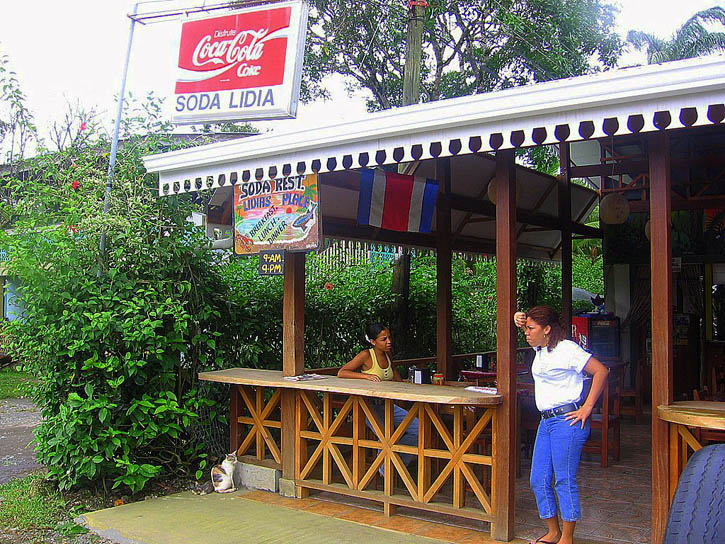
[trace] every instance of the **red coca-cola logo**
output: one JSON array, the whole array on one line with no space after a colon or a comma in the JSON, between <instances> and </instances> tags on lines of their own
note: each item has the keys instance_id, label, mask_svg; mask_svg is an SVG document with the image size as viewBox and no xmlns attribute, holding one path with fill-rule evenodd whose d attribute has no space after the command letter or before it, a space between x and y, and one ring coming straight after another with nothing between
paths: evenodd
<instances>
[{"instance_id":1,"label":"red coca-cola logo","mask_svg":"<svg viewBox=\"0 0 725 544\"><path fill-rule=\"evenodd\" d=\"M178 65L181 72L176 83L176 94L252 88L279 85L283 81L290 26L291 8L282 7L183 23Z\"/></svg>"}]
</instances>

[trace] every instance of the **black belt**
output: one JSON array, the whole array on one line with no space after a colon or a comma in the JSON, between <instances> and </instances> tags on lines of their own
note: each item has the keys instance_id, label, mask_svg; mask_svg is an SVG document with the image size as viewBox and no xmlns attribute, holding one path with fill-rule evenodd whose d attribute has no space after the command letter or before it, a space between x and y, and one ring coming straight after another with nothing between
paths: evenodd
<instances>
[{"instance_id":1,"label":"black belt","mask_svg":"<svg viewBox=\"0 0 725 544\"><path fill-rule=\"evenodd\" d=\"M553 417L566 414L579 409L581 405L577 402L563 405L550 409L542 411L541 415L543 419L547 419Z\"/></svg>"}]
</instances>

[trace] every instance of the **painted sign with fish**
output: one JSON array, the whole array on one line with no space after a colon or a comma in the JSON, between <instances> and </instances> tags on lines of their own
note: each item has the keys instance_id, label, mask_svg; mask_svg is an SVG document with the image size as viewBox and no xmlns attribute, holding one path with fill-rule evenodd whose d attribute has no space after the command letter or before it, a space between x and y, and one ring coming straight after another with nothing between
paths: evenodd
<instances>
[{"instance_id":1,"label":"painted sign with fish","mask_svg":"<svg viewBox=\"0 0 725 544\"><path fill-rule=\"evenodd\" d=\"M292 176L268 180L242 182L234 186L235 253L242 255L257 254L263 250L283 249L289 251L309 251L319 248L319 206L317 173L308 175Z\"/></svg>"}]
</instances>

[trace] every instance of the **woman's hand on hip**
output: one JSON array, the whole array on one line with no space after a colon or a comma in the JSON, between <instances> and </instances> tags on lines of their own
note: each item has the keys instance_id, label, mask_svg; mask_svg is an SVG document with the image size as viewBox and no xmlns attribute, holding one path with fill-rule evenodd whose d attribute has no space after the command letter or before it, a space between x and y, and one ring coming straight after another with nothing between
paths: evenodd
<instances>
[{"instance_id":1,"label":"woman's hand on hip","mask_svg":"<svg viewBox=\"0 0 725 544\"><path fill-rule=\"evenodd\" d=\"M592 408L587 406L588 405L584 405L577 410L565 414L565 418L570 421L570 426L574 425L579 421L581 421L581 428L583 429L587 419L591 416Z\"/></svg>"},{"instance_id":2,"label":"woman's hand on hip","mask_svg":"<svg viewBox=\"0 0 725 544\"><path fill-rule=\"evenodd\" d=\"M371 374L367 374L363 375L365 376L367 380L375 382L381 382L381 378L379 376Z\"/></svg>"}]
</instances>

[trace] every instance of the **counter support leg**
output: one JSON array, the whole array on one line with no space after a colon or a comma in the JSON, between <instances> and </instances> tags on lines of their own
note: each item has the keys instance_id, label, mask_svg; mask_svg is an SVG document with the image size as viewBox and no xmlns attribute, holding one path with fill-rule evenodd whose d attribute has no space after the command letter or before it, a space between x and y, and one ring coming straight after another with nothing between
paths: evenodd
<instances>
[{"instance_id":1,"label":"counter support leg","mask_svg":"<svg viewBox=\"0 0 725 544\"><path fill-rule=\"evenodd\" d=\"M230 447L230 452L237 452L240 445L240 427L238 422L239 412L240 396L236 385L232 384L230 387Z\"/></svg>"}]
</instances>

